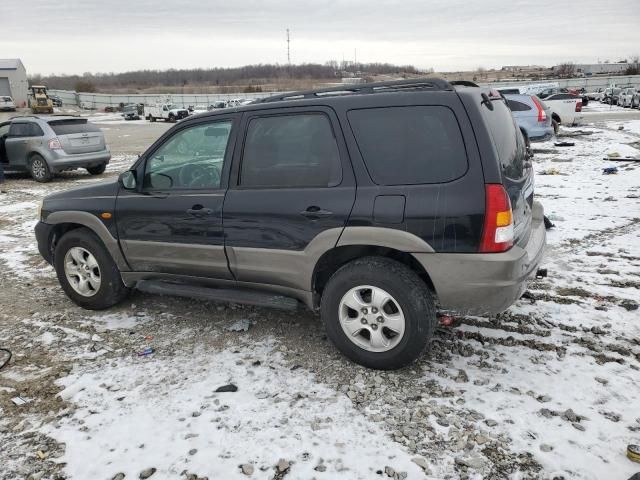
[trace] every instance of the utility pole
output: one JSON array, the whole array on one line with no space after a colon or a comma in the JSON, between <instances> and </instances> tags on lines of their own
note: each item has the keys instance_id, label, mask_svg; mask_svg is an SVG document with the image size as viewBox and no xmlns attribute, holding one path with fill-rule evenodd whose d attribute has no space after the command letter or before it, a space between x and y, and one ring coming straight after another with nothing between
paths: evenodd
<instances>
[{"instance_id":1,"label":"utility pole","mask_svg":"<svg viewBox=\"0 0 640 480\"><path fill-rule=\"evenodd\" d=\"M287 56L289 68L291 66L290 47L290 30L287 28L286 32L287 36Z\"/></svg>"}]
</instances>

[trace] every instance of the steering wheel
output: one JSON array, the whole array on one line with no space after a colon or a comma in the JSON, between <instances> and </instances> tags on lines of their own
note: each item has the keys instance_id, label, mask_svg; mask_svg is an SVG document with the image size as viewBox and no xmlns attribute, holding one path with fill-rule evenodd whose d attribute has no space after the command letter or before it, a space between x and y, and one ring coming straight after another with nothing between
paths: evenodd
<instances>
[{"instance_id":1,"label":"steering wheel","mask_svg":"<svg viewBox=\"0 0 640 480\"><path fill-rule=\"evenodd\" d=\"M220 173L216 167L212 165L205 165L189 164L181 168L179 174L180 185L190 188L204 188L211 187L213 188L219 185L220 181Z\"/></svg>"}]
</instances>

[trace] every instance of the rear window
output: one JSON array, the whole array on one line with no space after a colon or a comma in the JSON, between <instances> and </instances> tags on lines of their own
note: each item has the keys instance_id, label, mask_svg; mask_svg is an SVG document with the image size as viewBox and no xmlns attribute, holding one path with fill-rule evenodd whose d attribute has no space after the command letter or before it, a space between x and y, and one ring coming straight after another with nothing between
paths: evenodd
<instances>
[{"instance_id":1,"label":"rear window","mask_svg":"<svg viewBox=\"0 0 640 480\"><path fill-rule=\"evenodd\" d=\"M528 105L522 102L521 102L514 100L509 100L508 98L507 103L511 111L528 111L533 109Z\"/></svg>"},{"instance_id":2,"label":"rear window","mask_svg":"<svg viewBox=\"0 0 640 480\"><path fill-rule=\"evenodd\" d=\"M93 124L89 123L86 119L67 119L63 120L58 120L49 122L50 126L56 135L63 135L81 133L101 132L99 128Z\"/></svg>"},{"instance_id":3,"label":"rear window","mask_svg":"<svg viewBox=\"0 0 640 480\"><path fill-rule=\"evenodd\" d=\"M12 101L11 97L3 96L4 97L0 97L0 99L6 102L8 102Z\"/></svg>"},{"instance_id":4,"label":"rear window","mask_svg":"<svg viewBox=\"0 0 640 480\"><path fill-rule=\"evenodd\" d=\"M520 132L515 123L510 111L505 102L498 100L493 100L492 104L494 108L490 110L484 106L480 109L487 125L495 147L498 158L501 164L502 173L507 177L511 179L518 179L522 178L524 171L524 160L526 153L524 141Z\"/></svg>"},{"instance_id":5,"label":"rear window","mask_svg":"<svg viewBox=\"0 0 640 480\"><path fill-rule=\"evenodd\" d=\"M443 106L409 106L365 109L348 111L348 118L360 151L372 180L379 185L405 185L450 182L464 175L468 167L467 156L461 131L453 111Z\"/></svg>"}]
</instances>

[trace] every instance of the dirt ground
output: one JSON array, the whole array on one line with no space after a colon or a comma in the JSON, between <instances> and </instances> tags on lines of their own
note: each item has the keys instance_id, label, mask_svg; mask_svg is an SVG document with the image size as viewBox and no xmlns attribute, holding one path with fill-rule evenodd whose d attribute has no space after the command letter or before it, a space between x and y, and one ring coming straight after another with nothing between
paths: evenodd
<instances>
[{"instance_id":1,"label":"dirt ground","mask_svg":"<svg viewBox=\"0 0 640 480\"><path fill-rule=\"evenodd\" d=\"M640 443L640 327L638 310L640 279L640 164L616 162L618 175L602 176L607 154L639 155L640 121L621 112L624 121L610 119L579 129L562 130L576 146L557 149L552 142L535 145L536 192L556 226L549 234L545 263L550 276L530 282L528 296L496 317L456 317L453 326L439 328L430 349L413 365L397 372L374 372L346 361L328 341L317 316L305 310L290 312L148 295L135 292L122 304L106 312L88 312L74 305L60 289L53 269L38 256L33 233L37 204L46 194L115 177L170 125L119 121L114 115L97 118L114 156L106 174L95 178L82 171L64 173L48 184L38 184L25 176L10 176L0 191L0 346L12 350L13 358L0 374L0 479L112 478L120 472L133 479L148 467L158 469L153 478L360 478L575 479L627 478L640 469L625 457L627 443ZM230 381L241 389L223 399L202 392ZM149 357L135 355L148 346L155 350ZM180 432L181 438L163 437L168 431ZM15 397L28 401L16 406Z\"/></svg>"}]
</instances>

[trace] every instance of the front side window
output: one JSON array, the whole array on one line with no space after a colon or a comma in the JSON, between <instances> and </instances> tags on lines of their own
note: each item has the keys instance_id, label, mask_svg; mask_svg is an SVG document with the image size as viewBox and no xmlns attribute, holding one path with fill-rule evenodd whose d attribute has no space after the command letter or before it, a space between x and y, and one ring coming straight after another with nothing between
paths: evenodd
<instances>
[{"instance_id":1,"label":"front side window","mask_svg":"<svg viewBox=\"0 0 640 480\"><path fill-rule=\"evenodd\" d=\"M408 107L394 107L353 110L348 113L348 119L360 151L372 180L379 185L410 185L448 182L464 175L468 167L466 150L460 127L452 110L443 106L412 106Z\"/></svg>"},{"instance_id":2,"label":"front side window","mask_svg":"<svg viewBox=\"0 0 640 480\"><path fill-rule=\"evenodd\" d=\"M247 130L240 174L240 186L258 188L265 187L283 188L316 187L329 187L338 185L342 179L342 171L337 143L328 117L323 114L312 113L254 118L249 123Z\"/></svg>"},{"instance_id":3,"label":"front side window","mask_svg":"<svg viewBox=\"0 0 640 480\"><path fill-rule=\"evenodd\" d=\"M222 169L232 125L231 121L201 124L180 130L157 149L147 161L145 168L144 181L144 188L155 190L182 189L215 189L220 187Z\"/></svg>"}]
</instances>

